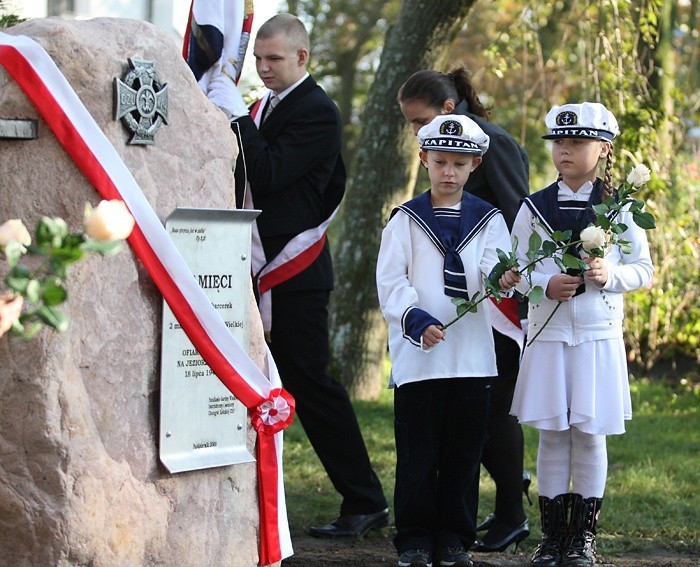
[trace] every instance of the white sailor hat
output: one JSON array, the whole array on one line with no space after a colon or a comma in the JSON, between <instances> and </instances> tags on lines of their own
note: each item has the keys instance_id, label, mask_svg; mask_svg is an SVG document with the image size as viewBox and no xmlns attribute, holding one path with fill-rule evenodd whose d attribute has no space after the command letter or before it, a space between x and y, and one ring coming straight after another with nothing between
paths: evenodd
<instances>
[{"instance_id":1,"label":"white sailor hat","mask_svg":"<svg viewBox=\"0 0 700 567\"><path fill-rule=\"evenodd\" d=\"M584 138L611 141L619 132L618 123L614 116L604 105L597 103L584 102L580 104L568 104L553 107L546 116L545 123L551 133L541 136L545 139L568 138Z\"/></svg>"},{"instance_id":2,"label":"white sailor hat","mask_svg":"<svg viewBox=\"0 0 700 567\"><path fill-rule=\"evenodd\" d=\"M486 152L489 146L489 136L471 119L462 115L439 115L428 124L420 128L417 135L421 150L433 150L481 155Z\"/></svg>"}]
</instances>

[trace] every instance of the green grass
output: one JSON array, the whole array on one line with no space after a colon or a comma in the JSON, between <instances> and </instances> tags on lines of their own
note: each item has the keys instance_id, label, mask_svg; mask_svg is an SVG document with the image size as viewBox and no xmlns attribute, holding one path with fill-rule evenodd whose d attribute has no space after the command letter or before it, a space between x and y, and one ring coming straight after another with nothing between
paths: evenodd
<instances>
[{"instance_id":1,"label":"green grass","mask_svg":"<svg viewBox=\"0 0 700 567\"><path fill-rule=\"evenodd\" d=\"M700 388L683 384L672 387L657 381L633 380L632 387L634 418L627 425L627 434L608 437L609 474L598 533L598 549L601 554L614 555L662 550L685 553L699 554L698 529L700 522ZM288 510L293 535L303 533L311 525L322 525L337 514L340 501L297 420L286 432L284 461ZM392 501L395 462L392 393L386 390L377 402L356 402L355 407L372 461L385 489L388 501ZM525 505L531 523L532 535L520 546L525 552L532 551L540 535L536 475L537 431L525 426L525 467L532 475L531 495L534 506ZM482 469L479 518L483 519L493 508L495 484Z\"/></svg>"}]
</instances>

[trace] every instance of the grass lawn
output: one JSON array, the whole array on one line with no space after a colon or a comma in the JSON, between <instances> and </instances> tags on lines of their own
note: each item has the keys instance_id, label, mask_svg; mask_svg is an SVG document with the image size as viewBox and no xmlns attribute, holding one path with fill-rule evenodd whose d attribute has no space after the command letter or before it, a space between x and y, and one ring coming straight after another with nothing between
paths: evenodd
<instances>
[{"instance_id":1,"label":"grass lawn","mask_svg":"<svg viewBox=\"0 0 700 567\"><path fill-rule=\"evenodd\" d=\"M609 475L597 536L599 553L613 555L662 549L683 553L700 553L698 538L700 512L700 389L685 385L669 386L645 380L632 380L634 419L627 424L627 434L608 438ZM340 499L327 478L299 423L295 422L285 433L284 461L288 510L292 534L302 534L311 525L321 525L333 519L339 510ZM391 503L393 493L395 457L393 437L393 414L392 393L386 390L377 402L356 402L355 407L371 458ZM537 503L536 466L537 430L525 427L525 466L532 474L531 496L534 506L525 505L531 523L532 535L520 545L522 550L532 551L541 534ZM495 485L482 468L479 518L483 519L493 508Z\"/></svg>"}]
</instances>

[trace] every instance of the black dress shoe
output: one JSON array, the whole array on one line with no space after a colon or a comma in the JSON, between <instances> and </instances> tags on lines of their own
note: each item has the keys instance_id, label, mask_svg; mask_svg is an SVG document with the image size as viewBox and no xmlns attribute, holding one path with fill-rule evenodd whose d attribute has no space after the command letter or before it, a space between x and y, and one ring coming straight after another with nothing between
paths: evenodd
<instances>
[{"instance_id":1,"label":"black dress shoe","mask_svg":"<svg viewBox=\"0 0 700 567\"><path fill-rule=\"evenodd\" d=\"M310 527L309 534L314 537L334 538L337 537L361 537L370 530L382 528L389 525L389 512L387 508L383 510L372 514L341 514L336 520L329 524L321 527Z\"/></svg>"},{"instance_id":2,"label":"black dress shoe","mask_svg":"<svg viewBox=\"0 0 700 567\"><path fill-rule=\"evenodd\" d=\"M517 547L520 541L528 537L530 533L528 520L526 518L523 523L518 526L514 529L502 527L497 524L492 526L492 529L485 535L483 539L477 539L471 548L472 551L485 552L502 552L512 544L515 543L515 549L517 552Z\"/></svg>"},{"instance_id":3,"label":"black dress shoe","mask_svg":"<svg viewBox=\"0 0 700 567\"><path fill-rule=\"evenodd\" d=\"M495 513L492 513L487 516L483 522L476 527L476 532L485 531L491 528L496 521L496 517Z\"/></svg>"}]
</instances>

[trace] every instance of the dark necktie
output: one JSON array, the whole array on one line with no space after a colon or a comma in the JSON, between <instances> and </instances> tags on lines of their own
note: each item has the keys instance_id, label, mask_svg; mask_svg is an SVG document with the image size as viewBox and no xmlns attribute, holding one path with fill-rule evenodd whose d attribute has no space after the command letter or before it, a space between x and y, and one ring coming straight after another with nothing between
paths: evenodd
<instances>
[{"instance_id":1,"label":"dark necktie","mask_svg":"<svg viewBox=\"0 0 700 567\"><path fill-rule=\"evenodd\" d=\"M272 96L271 96L263 118L263 123L266 121L276 106L279 102L280 99L275 95L274 95Z\"/></svg>"}]
</instances>

